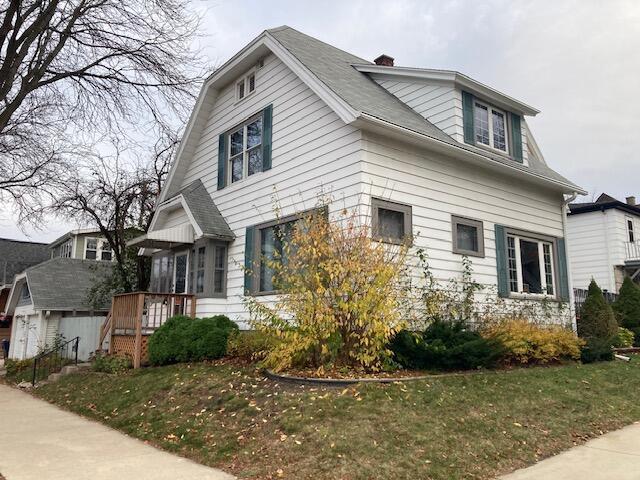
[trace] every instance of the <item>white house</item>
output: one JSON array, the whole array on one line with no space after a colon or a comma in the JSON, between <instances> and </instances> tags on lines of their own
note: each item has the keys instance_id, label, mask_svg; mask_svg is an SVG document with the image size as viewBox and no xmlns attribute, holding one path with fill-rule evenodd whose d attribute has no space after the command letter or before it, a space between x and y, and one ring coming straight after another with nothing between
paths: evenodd
<instances>
[{"instance_id":1,"label":"white house","mask_svg":"<svg viewBox=\"0 0 640 480\"><path fill-rule=\"evenodd\" d=\"M640 281L640 207L636 203L635 197L629 196L624 203L604 193L595 202L583 203L573 203L569 205L570 211L568 218L567 239L570 252L570 268L575 288L586 289L593 278L602 289L617 294L625 276L629 276L636 281Z\"/></svg>"},{"instance_id":2,"label":"white house","mask_svg":"<svg viewBox=\"0 0 640 480\"><path fill-rule=\"evenodd\" d=\"M530 106L458 72L393 66L393 59L383 54L372 63L285 26L265 31L206 79L162 194L149 233L131 242L153 258L152 291L191 292L198 296L197 315L226 314L245 327L248 315L242 300L245 295L259 295L267 301L272 297L272 281L260 260L278 248L273 229L279 228L273 208L274 195L279 198L283 218L314 206L319 191L330 192L337 201L330 207L330 216L345 207L358 209L396 239L415 234L415 246L427 249L434 274L442 280L460 276L464 254L473 259L475 280L494 289L500 297L538 304L543 298L559 305L570 302L570 283L565 256L566 197L586 192L548 166L525 120L539 111ZM244 265L256 274L245 275Z\"/></svg>"},{"instance_id":3,"label":"white house","mask_svg":"<svg viewBox=\"0 0 640 480\"><path fill-rule=\"evenodd\" d=\"M30 267L15 276L6 305L7 314L13 317L10 338L9 357L13 359L30 358L52 346L57 338L71 339L79 336L78 358L85 361L96 348L101 326L109 309L109 302L96 306L89 305L88 292L92 286L111 272L112 254L107 242L100 236L98 229L80 229L71 231L48 245L50 260Z\"/></svg>"}]
</instances>

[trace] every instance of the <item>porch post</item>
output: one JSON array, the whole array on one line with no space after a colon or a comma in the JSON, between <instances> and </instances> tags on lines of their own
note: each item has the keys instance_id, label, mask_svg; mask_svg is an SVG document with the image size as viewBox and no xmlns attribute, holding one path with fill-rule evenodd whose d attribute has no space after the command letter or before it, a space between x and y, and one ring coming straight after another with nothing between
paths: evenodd
<instances>
[{"instance_id":1,"label":"porch post","mask_svg":"<svg viewBox=\"0 0 640 480\"><path fill-rule=\"evenodd\" d=\"M133 366L135 369L140 368L141 364L141 354L142 334L141 330L142 320L144 310L145 294L143 293L139 293L138 298L135 321L135 325L136 329L135 334L134 355L133 362Z\"/></svg>"},{"instance_id":2,"label":"porch post","mask_svg":"<svg viewBox=\"0 0 640 480\"><path fill-rule=\"evenodd\" d=\"M196 295L191 295L190 310L191 310L190 313L191 318L195 318L196 316Z\"/></svg>"}]
</instances>

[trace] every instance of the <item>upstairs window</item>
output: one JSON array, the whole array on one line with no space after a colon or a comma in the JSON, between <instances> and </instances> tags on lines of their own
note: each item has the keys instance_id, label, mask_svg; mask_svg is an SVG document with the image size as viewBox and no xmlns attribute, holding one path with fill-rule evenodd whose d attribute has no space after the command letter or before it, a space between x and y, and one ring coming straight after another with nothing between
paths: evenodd
<instances>
[{"instance_id":1,"label":"upstairs window","mask_svg":"<svg viewBox=\"0 0 640 480\"><path fill-rule=\"evenodd\" d=\"M73 245L73 241L70 239L64 243L60 246L60 254L59 256L63 258L71 258L72 254Z\"/></svg>"},{"instance_id":2,"label":"upstairs window","mask_svg":"<svg viewBox=\"0 0 640 480\"><path fill-rule=\"evenodd\" d=\"M635 241L634 223L632 218L628 217L626 217L628 240L630 243L634 243Z\"/></svg>"},{"instance_id":3,"label":"upstairs window","mask_svg":"<svg viewBox=\"0 0 640 480\"><path fill-rule=\"evenodd\" d=\"M104 240L101 243L101 260L106 261L111 261L112 259L112 250L110 245L108 241Z\"/></svg>"},{"instance_id":4,"label":"upstairs window","mask_svg":"<svg viewBox=\"0 0 640 480\"><path fill-rule=\"evenodd\" d=\"M506 114L502 111L481 102L475 101L474 106L474 114L475 140L477 144L482 144L507 153L508 147L506 129Z\"/></svg>"},{"instance_id":5,"label":"upstairs window","mask_svg":"<svg viewBox=\"0 0 640 480\"><path fill-rule=\"evenodd\" d=\"M243 99L255 91L256 81L255 72L251 72L251 73L242 78L236 85L236 99L239 101Z\"/></svg>"},{"instance_id":6,"label":"upstairs window","mask_svg":"<svg viewBox=\"0 0 640 480\"><path fill-rule=\"evenodd\" d=\"M239 127L229 135L229 156L228 160L229 164L229 173L231 183L239 181L246 177L262 171L263 167L263 151L262 147L263 135L263 120L262 113Z\"/></svg>"},{"instance_id":7,"label":"upstairs window","mask_svg":"<svg viewBox=\"0 0 640 480\"><path fill-rule=\"evenodd\" d=\"M98 240L94 238L87 238L85 245L85 259L94 260L98 259L97 258L98 244Z\"/></svg>"}]
</instances>

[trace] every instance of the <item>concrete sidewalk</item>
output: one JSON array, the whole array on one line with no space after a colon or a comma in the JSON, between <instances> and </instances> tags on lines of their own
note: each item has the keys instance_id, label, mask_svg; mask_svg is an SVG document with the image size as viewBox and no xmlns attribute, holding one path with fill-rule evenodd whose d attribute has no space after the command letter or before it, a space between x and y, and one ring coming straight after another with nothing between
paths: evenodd
<instances>
[{"instance_id":1,"label":"concrete sidewalk","mask_svg":"<svg viewBox=\"0 0 640 480\"><path fill-rule=\"evenodd\" d=\"M193 480L229 480L235 478L223 472L197 464L191 461L159 450L102 425L63 410L10 387L0 384L0 427L1 433L0 456L0 473L8 480L76 480L114 480Z\"/></svg>"},{"instance_id":2,"label":"concrete sidewalk","mask_svg":"<svg viewBox=\"0 0 640 480\"><path fill-rule=\"evenodd\" d=\"M606 434L551 458L542 461L533 466L520 470L500 478L503 480L606 480L640 480L640 422L619 430Z\"/></svg>"}]
</instances>

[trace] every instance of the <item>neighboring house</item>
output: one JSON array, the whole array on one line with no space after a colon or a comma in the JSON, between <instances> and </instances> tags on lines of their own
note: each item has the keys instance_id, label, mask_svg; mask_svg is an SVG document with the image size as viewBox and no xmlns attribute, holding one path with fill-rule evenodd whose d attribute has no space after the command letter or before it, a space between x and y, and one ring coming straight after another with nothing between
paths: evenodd
<instances>
[{"instance_id":1,"label":"neighboring house","mask_svg":"<svg viewBox=\"0 0 640 480\"><path fill-rule=\"evenodd\" d=\"M602 289L617 294L626 275L640 283L640 207L636 203L635 197L629 196L624 203L604 193L594 202L584 203L573 203L569 204L568 229L567 236L569 249L571 253L570 268L575 288L586 289L593 278Z\"/></svg>"},{"instance_id":2,"label":"neighboring house","mask_svg":"<svg viewBox=\"0 0 640 480\"><path fill-rule=\"evenodd\" d=\"M455 71L394 67L392 58L384 55L371 63L285 26L265 31L206 79L161 196L149 232L131 242L153 258L151 291L196 294L198 316L225 313L245 327L249 316L242 299L247 295L258 295L266 301L273 299L273 283L261 259L281 248L275 233L284 223L295 221L295 213L315 206L319 192L330 192L336 200L329 208L330 217L343 208L358 209L374 225L374 234L396 242L415 234L414 246L426 248L433 272L438 279L461 278L463 255L473 259L474 279L489 287L507 303L521 300L535 306L545 299L559 305L570 306L570 286L565 253L566 196L587 193L548 167L525 119L538 113L535 108ZM564 322L573 320L568 307L557 319ZM279 198L281 210L277 221L272 198Z\"/></svg>"},{"instance_id":3,"label":"neighboring house","mask_svg":"<svg viewBox=\"0 0 640 480\"><path fill-rule=\"evenodd\" d=\"M29 268L16 276L8 303L8 310L13 316L14 321L11 336L9 357L13 359L23 359L32 357L47 348L52 346L59 335L68 340L80 336L78 356L81 360L86 360L97 347L100 328L109 309L109 303L93 308L88 301L88 291L95 281L109 273L111 266L103 262L57 257Z\"/></svg>"},{"instance_id":4,"label":"neighboring house","mask_svg":"<svg viewBox=\"0 0 640 480\"><path fill-rule=\"evenodd\" d=\"M0 239L0 339L9 338L11 329L11 318L6 312L6 305L15 276L29 267L45 261L49 258L49 251L47 245L42 243L24 241L8 239Z\"/></svg>"},{"instance_id":5,"label":"neighboring house","mask_svg":"<svg viewBox=\"0 0 640 480\"><path fill-rule=\"evenodd\" d=\"M94 260L110 261L114 260L111 247L97 229L77 229L69 232L49 244L50 254L50 258L58 258L56 257Z\"/></svg>"}]
</instances>

